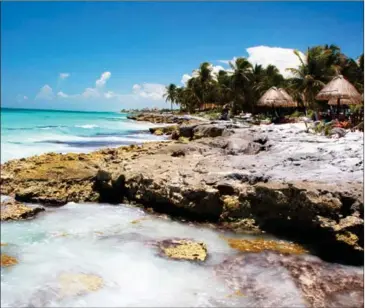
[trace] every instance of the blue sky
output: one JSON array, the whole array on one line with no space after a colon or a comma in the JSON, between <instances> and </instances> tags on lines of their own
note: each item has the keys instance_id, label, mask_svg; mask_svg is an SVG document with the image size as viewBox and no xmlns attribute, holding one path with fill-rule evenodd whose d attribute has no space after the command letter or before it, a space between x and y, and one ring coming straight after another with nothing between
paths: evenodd
<instances>
[{"instance_id":1,"label":"blue sky","mask_svg":"<svg viewBox=\"0 0 365 308\"><path fill-rule=\"evenodd\" d=\"M167 106L162 97L164 85L172 82L182 86L183 75L185 80L202 61L209 61L218 69L226 66L225 61L244 55L254 62L265 64L274 63L285 73L285 68L297 64L291 49L297 49L304 52L308 46L337 43L348 56L357 57L363 52L363 2L211 2L139 2L1 2L1 98L3 107L13 107L82 110L117 110L124 108L151 106Z\"/></svg>"}]
</instances>

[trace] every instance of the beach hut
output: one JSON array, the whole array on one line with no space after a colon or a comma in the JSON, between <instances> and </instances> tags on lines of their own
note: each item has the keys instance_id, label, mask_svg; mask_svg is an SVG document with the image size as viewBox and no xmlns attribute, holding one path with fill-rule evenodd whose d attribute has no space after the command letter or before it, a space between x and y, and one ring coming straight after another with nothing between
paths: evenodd
<instances>
[{"instance_id":1,"label":"beach hut","mask_svg":"<svg viewBox=\"0 0 365 308\"><path fill-rule=\"evenodd\" d=\"M296 107L298 106L297 102L295 102L291 96L284 90L286 89L280 88L278 90L287 100L286 106L284 107Z\"/></svg>"},{"instance_id":2,"label":"beach hut","mask_svg":"<svg viewBox=\"0 0 365 308\"><path fill-rule=\"evenodd\" d=\"M297 105L293 100L291 96L283 89L274 87L272 87L264 93L257 103L257 106L262 107L270 107L274 110L281 107L285 108L289 108L296 107ZM277 113L275 115L279 116Z\"/></svg>"},{"instance_id":3,"label":"beach hut","mask_svg":"<svg viewBox=\"0 0 365 308\"><path fill-rule=\"evenodd\" d=\"M286 107L284 108L291 107L296 107L296 104L287 92L283 89L277 89L276 87L272 87L264 93L257 103L257 106L264 107Z\"/></svg>"},{"instance_id":4,"label":"beach hut","mask_svg":"<svg viewBox=\"0 0 365 308\"><path fill-rule=\"evenodd\" d=\"M337 114L339 114L339 110L341 105L354 105L362 103L362 98L360 94L352 84L348 81L341 75L338 75L331 80L317 95L316 98L318 100L323 100L327 101L331 105L337 105Z\"/></svg>"}]
</instances>

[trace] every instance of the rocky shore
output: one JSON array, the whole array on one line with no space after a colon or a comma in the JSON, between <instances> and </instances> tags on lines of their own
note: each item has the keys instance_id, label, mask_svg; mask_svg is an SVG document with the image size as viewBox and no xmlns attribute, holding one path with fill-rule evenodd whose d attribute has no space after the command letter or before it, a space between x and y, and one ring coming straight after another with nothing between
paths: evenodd
<instances>
[{"instance_id":1,"label":"rocky shore","mask_svg":"<svg viewBox=\"0 0 365 308\"><path fill-rule=\"evenodd\" d=\"M325 259L363 265L363 196L362 177L363 171L362 136L358 133L349 133L343 138L336 140L308 134L300 124L243 127L226 122L204 122L190 118L141 115L136 120L158 123L164 122L177 124L171 132L173 140L101 150L88 154L46 154L25 159L9 161L1 166L1 194L14 196L17 201L39 203L49 206L60 206L72 201L79 202L135 203L174 216L197 221L209 221L238 232L267 232L298 242Z\"/></svg>"}]
</instances>

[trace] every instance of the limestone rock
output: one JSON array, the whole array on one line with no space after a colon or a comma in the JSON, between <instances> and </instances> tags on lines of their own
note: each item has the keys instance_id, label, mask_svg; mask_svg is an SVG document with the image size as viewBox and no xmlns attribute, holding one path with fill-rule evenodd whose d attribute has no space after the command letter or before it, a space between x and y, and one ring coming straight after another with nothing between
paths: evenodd
<instances>
[{"instance_id":1,"label":"limestone rock","mask_svg":"<svg viewBox=\"0 0 365 308\"><path fill-rule=\"evenodd\" d=\"M18 263L17 259L4 253L1 253L1 258L0 263L1 267L7 267L12 266L18 264Z\"/></svg>"},{"instance_id":2,"label":"limestone rock","mask_svg":"<svg viewBox=\"0 0 365 308\"><path fill-rule=\"evenodd\" d=\"M159 248L162 253L167 257L173 259L181 260L198 261L205 261L207 256L207 249L205 244L192 241L188 240L166 240L159 243Z\"/></svg>"},{"instance_id":3,"label":"limestone rock","mask_svg":"<svg viewBox=\"0 0 365 308\"><path fill-rule=\"evenodd\" d=\"M364 303L363 293L364 283L362 270L352 270L335 263L327 263L322 261L317 258L304 255L287 255L283 256L270 252L256 254L248 254L237 256L227 259L215 268L217 275L223 279L232 289L239 290L248 297L254 298L257 307L304 307L363 307ZM257 275L257 269L266 274L267 279L262 279L261 275ZM276 288L275 281L285 282L286 288L282 288L281 283ZM291 287L293 283L296 288ZM301 302L304 298L305 302Z\"/></svg>"},{"instance_id":4,"label":"limestone rock","mask_svg":"<svg viewBox=\"0 0 365 308\"><path fill-rule=\"evenodd\" d=\"M61 298L81 295L97 291L102 288L104 283L102 278L98 276L90 274L74 273L64 273L59 276L60 296Z\"/></svg>"},{"instance_id":5,"label":"limestone rock","mask_svg":"<svg viewBox=\"0 0 365 308\"><path fill-rule=\"evenodd\" d=\"M1 221L10 220L17 220L33 218L40 212L46 210L42 207L34 207L26 206L23 204L14 200L10 199L11 200L6 200L1 202Z\"/></svg>"}]
</instances>

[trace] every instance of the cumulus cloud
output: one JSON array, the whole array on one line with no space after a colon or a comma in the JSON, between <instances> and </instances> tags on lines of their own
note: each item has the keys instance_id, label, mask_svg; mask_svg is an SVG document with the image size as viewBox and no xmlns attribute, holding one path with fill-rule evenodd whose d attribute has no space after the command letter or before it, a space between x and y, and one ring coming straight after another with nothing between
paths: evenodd
<instances>
[{"instance_id":1,"label":"cumulus cloud","mask_svg":"<svg viewBox=\"0 0 365 308\"><path fill-rule=\"evenodd\" d=\"M96 87L98 88L103 87L106 83L109 78L110 80L111 74L111 72L107 71L103 73L102 73L101 77L96 82Z\"/></svg>"},{"instance_id":2,"label":"cumulus cloud","mask_svg":"<svg viewBox=\"0 0 365 308\"><path fill-rule=\"evenodd\" d=\"M46 84L40 90L36 96L35 100L52 100L55 96L53 90L50 86Z\"/></svg>"},{"instance_id":3,"label":"cumulus cloud","mask_svg":"<svg viewBox=\"0 0 365 308\"><path fill-rule=\"evenodd\" d=\"M166 91L165 85L152 83L145 83L143 84L137 84L133 85L132 90L134 94L144 98L148 98L153 100L157 100L162 99Z\"/></svg>"},{"instance_id":4,"label":"cumulus cloud","mask_svg":"<svg viewBox=\"0 0 365 308\"><path fill-rule=\"evenodd\" d=\"M276 66L284 77L290 77L290 72L286 71L287 68L295 68L300 64L300 60L298 58L294 53L294 49L286 48L275 47L263 46L258 46L254 47L248 48L247 47L248 59L252 64L260 64L264 66L271 64ZM304 53L299 52L303 60L304 58Z\"/></svg>"},{"instance_id":5,"label":"cumulus cloud","mask_svg":"<svg viewBox=\"0 0 365 308\"><path fill-rule=\"evenodd\" d=\"M70 73L60 73L59 77L62 81L63 80L69 77L70 75Z\"/></svg>"},{"instance_id":6,"label":"cumulus cloud","mask_svg":"<svg viewBox=\"0 0 365 308\"><path fill-rule=\"evenodd\" d=\"M43 86L37 95L36 99L43 100L50 100L54 99L62 102L63 106L74 106L72 104L78 105L91 110L105 110L106 104L110 108L141 108L155 106L164 107L166 103L163 97L165 90L165 84L150 83L134 84L129 93L119 93L104 89L107 82L111 77L111 72L105 72L94 82L95 86L87 88L80 93L76 94L68 94L62 91L54 92L52 88L48 85Z\"/></svg>"},{"instance_id":7,"label":"cumulus cloud","mask_svg":"<svg viewBox=\"0 0 365 308\"><path fill-rule=\"evenodd\" d=\"M65 98L69 97L70 96L65 93L61 91L60 90L57 94L58 97Z\"/></svg>"},{"instance_id":8,"label":"cumulus cloud","mask_svg":"<svg viewBox=\"0 0 365 308\"><path fill-rule=\"evenodd\" d=\"M284 77L290 77L291 73L287 71L287 68L293 68L297 67L300 63L299 59L294 53L295 49L287 48L276 47L262 46L254 46L246 49L248 55L247 59L254 65L259 63L265 67L270 64L276 66ZM235 62L237 58L236 56L231 60L220 60L217 62L223 63L227 65L231 62ZM299 53L303 60L305 57L303 53L299 51Z\"/></svg>"},{"instance_id":9,"label":"cumulus cloud","mask_svg":"<svg viewBox=\"0 0 365 308\"><path fill-rule=\"evenodd\" d=\"M184 74L182 77L181 82L183 85L186 85L188 81L189 80L193 77L188 74Z\"/></svg>"},{"instance_id":10,"label":"cumulus cloud","mask_svg":"<svg viewBox=\"0 0 365 308\"><path fill-rule=\"evenodd\" d=\"M182 84L186 86L187 82L193 77L197 77L198 75L198 73L195 69L192 74L192 75L187 74L183 74L181 81ZM213 79L217 80L217 76L220 70L225 70L225 68L219 65L215 66L214 65L210 65L210 67L212 71ZM228 64L228 61L227 62Z\"/></svg>"}]
</instances>

